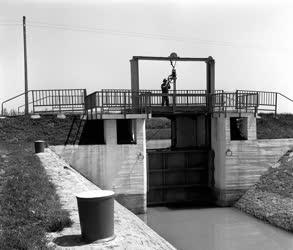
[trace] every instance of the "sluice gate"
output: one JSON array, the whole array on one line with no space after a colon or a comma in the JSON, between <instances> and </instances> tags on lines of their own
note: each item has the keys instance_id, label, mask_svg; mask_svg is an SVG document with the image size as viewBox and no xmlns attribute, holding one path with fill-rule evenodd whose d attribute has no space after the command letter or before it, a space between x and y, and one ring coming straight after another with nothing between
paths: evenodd
<instances>
[{"instance_id":1,"label":"sluice gate","mask_svg":"<svg viewBox=\"0 0 293 250\"><path fill-rule=\"evenodd\" d=\"M198 149L196 150L181 150L177 151L165 150L149 150L148 152L148 188L147 203L149 206L156 205L167 205L177 203L206 203L211 202L211 192L209 182L209 177L213 169L213 162L212 152L207 149Z\"/></svg>"}]
</instances>

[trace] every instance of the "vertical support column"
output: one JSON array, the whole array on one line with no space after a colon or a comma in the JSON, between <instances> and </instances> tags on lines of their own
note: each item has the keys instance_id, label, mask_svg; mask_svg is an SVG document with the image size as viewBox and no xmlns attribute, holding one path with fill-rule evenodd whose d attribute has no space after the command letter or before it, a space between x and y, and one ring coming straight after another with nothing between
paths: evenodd
<instances>
[{"instance_id":1,"label":"vertical support column","mask_svg":"<svg viewBox=\"0 0 293 250\"><path fill-rule=\"evenodd\" d=\"M207 77L206 88L208 96L208 97L212 95L210 94L214 94L215 90L215 63L214 59L211 56L207 58L206 65L206 69ZM212 102L210 102L210 98L208 98L208 105L211 106L212 104Z\"/></svg>"},{"instance_id":2,"label":"vertical support column","mask_svg":"<svg viewBox=\"0 0 293 250\"><path fill-rule=\"evenodd\" d=\"M26 37L26 18L27 17L23 16L23 33L24 51L24 68L25 92L25 115L28 115L29 111L28 96L28 82L27 65L27 54Z\"/></svg>"},{"instance_id":3,"label":"vertical support column","mask_svg":"<svg viewBox=\"0 0 293 250\"><path fill-rule=\"evenodd\" d=\"M171 119L171 148L175 149L174 148L176 147L177 141L177 133L176 128L177 130L176 126L177 128L176 123L176 116L172 116Z\"/></svg>"},{"instance_id":4,"label":"vertical support column","mask_svg":"<svg viewBox=\"0 0 293 250\"><path fill-rule=\"evenodd\" d=\"M211 118L213 110L213 95L215 92L215 63L214 59L210 56L207 60L206 63L207 83L206 87L207 91L207 103L208 113L206 119L206 143L210 149L211 147Z\"/></svg>"},{"instance_id":5,"label":"vertical support column","mask_svg":"<svg viewBox=\"0 0 293 250\"><path fill-rule=\"evenodd\" d=\"M132 108L135 110L139 108L139 66L138 59L132 59L130 60L131 74L131 81L132 99Z\"/></svg>"}]
</instances>

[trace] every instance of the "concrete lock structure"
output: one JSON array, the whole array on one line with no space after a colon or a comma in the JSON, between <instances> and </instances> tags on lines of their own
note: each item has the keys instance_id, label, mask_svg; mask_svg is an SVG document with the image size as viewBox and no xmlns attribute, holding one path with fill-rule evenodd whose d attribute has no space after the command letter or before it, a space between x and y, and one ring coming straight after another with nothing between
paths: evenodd
<instances>
[{"instance_id":1,"label":"concrete lock structure","mask_svg":"<svg viewBox=\"0 0 293 250\"><path fill-rule=\"evenodd\" d=\"M145 213L147 206L190 203L195 204L217 204L221 206L228 206L232 204L284 153L289 149L293 142L292 140L256 140L256 119L258 111L266 108L277 107L277 94L272 92L263 92L238 90L234 92L226 92L222 90L215 90L215 62L212 57L202 58L183 58L173 53L168 57L155 57L135 56L130 60L131 72L131 89L105 89L86 96L84 101L85 113L80 120L73 144L78 140L78 145L55 146L53 150L69 162L75 169L102 189L109 189L115 192L117 201L135 213ZM139 90L139 60L149 60L170 61L172 66L172 73L168 78L173 84L173 89L166 93L162 94L161 90ZM178 90L177 76L174 61L202 62L206 64L206 90ZM171 120L171 147L166 149L146 150L145 120L151 117L164 117ZM162 100L163 96L168 99L168 105L163 105ZM71 128L66 142L70 141Z\"/></svg>"},{"instance_id":2,"label":"concrete lock structure","mask_svg":"<svg viewBox=\"0 0 293 250\"><path fill-rule=\"evenodd\" d=\"M70 162L75 169L102 189L114 190L115 194L115 199L130 210L136 213L144 213L146 210L146 193L147 189L146 166L146 139L145 125L146 115L136 114L127 115L126 119L122 116L118 114L107 114L101 119L88 120L84 130L87 133L85 141L79 141L84 145L77 145L57 146L53 147L54 151Z\"/></svg>"}]
</instances>

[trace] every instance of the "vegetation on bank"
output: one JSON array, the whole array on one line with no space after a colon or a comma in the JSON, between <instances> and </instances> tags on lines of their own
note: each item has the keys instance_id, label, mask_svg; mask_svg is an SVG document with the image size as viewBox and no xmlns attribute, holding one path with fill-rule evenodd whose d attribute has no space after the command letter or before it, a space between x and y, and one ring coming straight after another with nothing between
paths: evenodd
<instances>
[{"instance_id":1,"label":"vegetation on bank","mask_svg":"<svg viewBox=\"0 0 293 250\"><path fill-rule=\"evenodd\" d=\"M276 116L273 114L260 114L258 119L257 120L257 138L260 139L270 139L289 138L293 138L293 114L279 114Z\"/></svg>"},{"instance_id":2,"label":"vegetation on bank","mask_svg":"<svg viewBox=\"0 0 293 250\"><path fill-rule=\"evenodd\" d=\"M66 119L57 119L55 115L42 115L41 119L31 119L28 117L22 116L6 118L7 119L0 119L0 141L16 144L31 143L37 140L44 140L48 143L52 145L61 145L65 142L73 120L73 116L67 116ZM74 126L75 131L78 126Z\"/></svg>"},{"instance_id":3,"label":"vegetation on bank","mask_svg":"<svg viewBox=\"0 0 293 250\"><path fill-rule=\"evenodd\" d=\"M33 120L22 116L4 119L0 119L0 249L47 249L46 232L59 231L71 224L69 213L62 208L54 186L49 180L43 167L36 156L32 155L34 151L33 144L35 140L43 139L50 144L64 144L68 132L72 121L72 117L62 120L52 116L45 116L37 120Z\"/></svg>"},{"instance_id":4,"label":"vegetation on bank","mask_svg":"<svg viewBox=\"0 0 293 250\"><path fill-rule=\"evenodd\" d=\"M71 225L69 213L61 208L61 204L56 192L54 185L50 182L43 167L36 156L34 156L29 148L24 146L20 147L17 145L10 145L9 151L0 155L1 159L0 166L1 176L0 223L1 227L0 236L0 249L46 249L46 232L60 231L65 227Z\"/></svg>"}]
</instances>

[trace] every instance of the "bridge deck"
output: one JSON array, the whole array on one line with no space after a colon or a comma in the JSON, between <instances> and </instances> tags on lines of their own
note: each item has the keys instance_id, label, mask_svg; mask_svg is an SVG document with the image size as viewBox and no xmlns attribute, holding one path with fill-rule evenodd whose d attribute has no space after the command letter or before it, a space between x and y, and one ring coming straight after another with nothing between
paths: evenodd
<instances>
[{"instance_id":1,"label":"bridge deck","mask_svg":"<svg viewBox=\"0 0 293 250\"><path fill-rule=\"evenodd\" d=\"M292 100L276 92L238 90L234 92L225 92L222 90L216 90L214 94L209 94L204 90L183 90L171 91L167 94L162 94L160 90L142 90L135 92L128 89L105 89L86 95L86 89L53 89L49 90L31 90L27 93L29 96L29 111L31 114L54 113L77 113L84 112L88 114L109 114L113 113L126 114L152 114L153 116L170 115L177 113L201 113L250 112L267 111L276 113L277 109L277 97L280 95L292 101ZM7 103L10 104L15 101L18 103L22 103L21 99L25 93L21 94L2 102L2 115L8 112L4 112L8 107L4 107ZM16 115L23 114L24 105L20 105L16 110L12 109ZM163 97L169 101L169 107L162 106Z\"/></svg>"},{"instance_id":2,"label":"bridge deck","mask_svg":"<svg viewBox=\"0 0 293 250\"><path fill-rule=\"evenodd\" d=\"M188 114L200 114L226 112L252 112L256 113L259 105L259 98L258 93L254 92L249 93L243 92L226 92L219 90L212 94L207 94L205 90L183 90L171 91L167 94L163 94L158 90L142 90L138 92L134 92L130 90L101 90L93 93L87 96L85 102L85 110L89 113L101 114L108 113L117 113L126 114L137 113L152 114L152 116L168 116L181 113ZM163 107L162 105L163 99L168 99L169 105L167 107L165 102Z\"/></svg>"}]
</instances>

